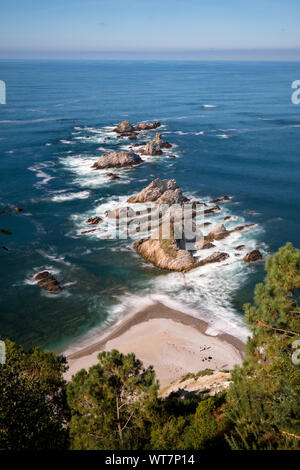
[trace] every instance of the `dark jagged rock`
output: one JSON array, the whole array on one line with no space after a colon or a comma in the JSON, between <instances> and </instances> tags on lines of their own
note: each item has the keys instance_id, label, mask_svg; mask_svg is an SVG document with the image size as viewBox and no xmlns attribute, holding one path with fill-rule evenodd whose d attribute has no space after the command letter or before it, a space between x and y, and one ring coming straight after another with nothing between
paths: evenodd
<instances>
[{"instance_id":1,"label":"dark jagged rock","mask_svg":"<svg viewBox=\"0 0 300 470\"><path fill-rule=\"evenodd\" d=\"M104 220L100 217L95 216L97 217L92 217L88 219L87 219L85 223L88 225L96 225L103 221Z\"/></svg>"},{"instance_id":2,"label":"dark jagged rock","mask_svg":"<svg viewBox=\"0 0 300 470\"><path fill-rule=\"evenodd\" d=\"M169 155L168 158L173 159L177 158L176 157L175 155Z\"/></svg>"},{"instance_id":3,"label":"dark jagged rock","mask_svg":"<svg viewBox=\"0 0 300 470\"><path fill-rule=\"evenodd\" d=\"M48 271L44 271L35 275L34 279L37 281L38 286L42 288L51 292L57 292L61 291L61 288L56 280L53 275L51 275Z\"/></svg>"},{"instance_id":4,"label":"dark jagged rock","mask_svg":"<svg viewBox=\"0 0 300 470\"><path fill-rule=\"evenodd\" d=\"M226 202L230 201L231 197L229 196L225 196L209 201L209 203L214 204L220 203L222 202Z\"/></svg>"},{"instance_id":5,"label":"dark jagged rock","mask_svg":"<svg viewBox=\"0 0 300 470\"><path fill-rule=\"evenodd\" d=\"M8 229L0 229L0 233L2 233L6 235L10 235L13 233Z\"/></svg>"},{"instance_id":6,"label":"dark jagged rock","mask_svg":"<svg viewBox=\"0 0 300 470\"><path fill-rule=\"evenodd\" d=\"M88 234L94 232L98 231L96 230L98 229L89 229L91 230L86 230L81 232L82 235Z\"/></svg>"},{"instance_id":7,"label":"dark jagged rock","mask_svg":"<svg viewBox=\"0 0 300 470\"><path fill-rule=\"evenodd\" d=\"M120 176L114 173L107 173L107 177L108 175L110 179L108 180L112 181L120 179Z\"/></svg>"},{"instance_id":8,"label":"dark jagged rock","mask_svg":"<svg viewBox=\"0 0 300 470\"><path fill-rule=\"evenodd\" d=\"M254 262L262 259L262 255L259 250L253 250L245 255L243 259L246 263L250 262Z\"/></svg>"},{"instance_id":9,"label":"dark jagged rock","mask_svg":"<svg viewBox=\"0 0 300 470\"><path fill-rule=\"evenodd\" d=\"M201 260L197 263L199 267L210 263L214 263L223 261L229 257L229 254L228 254L224 252L217 252L213 253L209 256L206 258Z\"/></svg>"},{"instance_id":10,"label":"dark jagged rock","mask_svg":"<svg viewBox=\"0 0 300 470\"><path fill-rule=\"evenodd\" d=\"M207 215L212 214L221 210L221 208L217 205L216 205L212 207L204 210L204 214Z\"/></svg>"},{"instance_id":11,"label":"dark jagged rock","mask_svg":"<svg viewBox=\"0 0 300 470\"><path fill-rule=\"evenodd\" d=\"M240 245L235 248L235 249L239 251L243 250L247 247L244 245Z\"/></svg>"},{"instance_id":12,"label":"dark jagged rock","mask_svg":"<svg viewBox=\"0 0 300 470\"><path fill-rule=\"evenodd\" d=\"M121 152L111 152L104 155L91 167L97 170L100 169L112 168L127 167L134 166L139 164L143 162L139 155L133 152L119 151Z\"/></svg>"},{"instance_id":13,"label":"dark jagged rock","mask_svg":"<svg viewBox=\"0 0 300 470\"><path fill-rule=\"evenodd\" d=\"M167 179L162 180L158 178L151 182L148 186L143 189L135 196L130 197L127 202L132 203L137 203L150 202L157 201L165 192L170 190L174 191L174 190L178 189L177 183L174 179L166 180Z\"/></svg>"}]
</instances>

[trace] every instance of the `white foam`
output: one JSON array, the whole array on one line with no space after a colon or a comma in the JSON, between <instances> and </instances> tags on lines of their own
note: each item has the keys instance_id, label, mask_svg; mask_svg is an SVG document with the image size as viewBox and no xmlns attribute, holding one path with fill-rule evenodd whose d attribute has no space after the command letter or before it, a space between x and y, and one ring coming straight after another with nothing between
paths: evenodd
<instances>
[{"instance_id":1,"label":"white foam","mask_svg":"<svg viewBox=\"0 0 300 470\"><path fill-rule=\"evenodd\" d=\"M90 191L81 191L79 192L73 192L62 194L57 195L51 198L53 199L50 199L54 202L61 202L68 201L76 199L85 199L89 197L90 195Z\"/></svg>"}]
</instances>

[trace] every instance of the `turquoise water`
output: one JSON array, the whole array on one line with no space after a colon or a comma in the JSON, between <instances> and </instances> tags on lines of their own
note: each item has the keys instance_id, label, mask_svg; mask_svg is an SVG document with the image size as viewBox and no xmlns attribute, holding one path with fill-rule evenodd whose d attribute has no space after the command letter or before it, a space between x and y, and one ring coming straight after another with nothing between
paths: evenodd
<instances>
[{"instance_id":1,"label":"turquoise water","mask_svg":"<svg viewBox=\"0 0 300 470\"><path fill-rule=\"evenodd\" d=\"M27 346L38 345L62 350L88 335L96 335L125 313L159 299L169 305L176 306L208 320L214 328L221 328L245 338L241 308L244 301L251 300L254 284L263 278L263 263L247 266L234 255L234 246L245 243L250 250L258 243L265 256L289 240L300 247L299 159L300 155L300 107L291 103L291 82L300 78L300 63L202 62L0 61L0 79L6 81L8 104L0 106L0 209L17 204L25 210L19 214L8 214L0 218L1 228L11 228L12 235L0 234L2 243L9 251L1 250L0 285L1 300L0 333ZM219 223L227 214L235 217L228 227L245 222L258 222L258 228L225 240L222 248L230 254L230 260L217 267L200 268L185 275L163 272L144 262L133 252L125 249L133 243L128 240L103 240L99 234L81 235L88 217L117 206L129 196L136 193L156 177L175 178L186 194L205 200L229 194L234 198L223 207L223 213L210 219ZM119 171L121 180L109 182L107 176L91 171L90 166L104 151L127 147L128 142L116 139L111 130L116 123L125 119L134 123L144 120L160 120L167 140L176 145L172 151L179 158L153 157L137 168ZM49 269L65 287L60 295L54 295L41 290L33 282L34 273Z\"/></svg>"}]
</instances>

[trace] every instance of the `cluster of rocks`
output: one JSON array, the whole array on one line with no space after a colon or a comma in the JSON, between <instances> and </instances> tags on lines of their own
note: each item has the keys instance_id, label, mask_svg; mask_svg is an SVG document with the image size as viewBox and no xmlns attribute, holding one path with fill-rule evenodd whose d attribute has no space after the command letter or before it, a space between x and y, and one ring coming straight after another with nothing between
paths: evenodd
<instances>
[{"instance_id":1,"label":"cluster of rocks","mask_svg":"<svg viewBox=\"0 0 300 470\"><path fill-rule=\"evenodd\" d=\"M164 141L160 133L156 133L155 137L144 147L137 149L137 152L142 155L159 156L163 154L163 149L167 149L172 148L172 144L168 142Z\"/></svg>"},{"instance_id":2,"label":"cluster of rocks","mask_svg":"<svg viewBox=\"0 0 300 470\"><path fill-rule=\"evenodd\" d=\"M117 124L117 127L113 130L121 137L125 137L131 140L136 140L137 138L137 133L141 131L153 130L161 126L161 124L158 120L152 123L144 122L139 123L134 126L133 127L128 119Z\"/></svg>"},{"instance_id":3,"label":"cluster of rocks","mask_svg":"<svg viewBox=\"0 0 300 470\"><path fill-rule=\"evenodd\" d=\"M185 249L185 244L184 233L181 240L176 240L172 234L169 239L161 239L156 233L148 238L137 240L134 244L134 248L140 256L157 267L173 271L185 272L196 267L223 261L229 258L229 254L224 252L216 251L205 258L199 259L195 256L194 250L189 249ZM137 194L128 199L128 203L138 203L153 202L156 204L161 204L170 201L170 204L182 204L190 200L182 195L182 191L177 185L175 179L167 180L156 179ZM229 231L223 224L220 224L213 229L199 242L195 244L195 250L203 250L217 247L212 241L218 241L227 237L232 233L248 229L256 225L255 223L237 226ZM253 262L263 258L258 249L246 254L244 258L244 262ZM204 210L204 215L213 214L221 210L220 206L215 205ZM211 204L226 202L230 200L230 196L226 196L210 201ZM241 244L236 250L241 250L246 247Z\"/></svg>"},{"instance_id":4,"label":"cluster of rocks","mask_svg":"<svg viewBox=\"0 0 300 470\"><path fill-rule=\"evenodd\" d=\"M34 278L37 282L37 285L42 288L50 292L60 292L61 288L54 276L47 271L43 271L35 275Z\"/></svg>"}]
</instances>

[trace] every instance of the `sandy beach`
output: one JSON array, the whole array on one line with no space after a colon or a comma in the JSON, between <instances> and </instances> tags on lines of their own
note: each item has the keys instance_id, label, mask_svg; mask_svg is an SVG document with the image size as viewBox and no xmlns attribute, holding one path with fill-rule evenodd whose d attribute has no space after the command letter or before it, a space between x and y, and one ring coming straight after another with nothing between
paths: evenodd
<instances>
[{"instance_id":1,"label":"sandy beach","mask_svg":"<svg viewBox=\"0 0 300 470\"><path fill-rule=\"evenodd\" d=\"M229 370L243 361L245 345L240 340L228 334L221 333L216 336L212 336L205 334L208 324L204 321L179 311L170 308L160 303L155 303L126 319L98 342L72 354L67 357L69 368L65 379L70 380L73 375L82 368L88 368L97 363L97 356L100 351L116 349L123 353L134 352L145 366L153 365L161 386L164 387L180 377L190 372L195 373L208 368L215 370Z\"/></svg>"}]
</instances>

